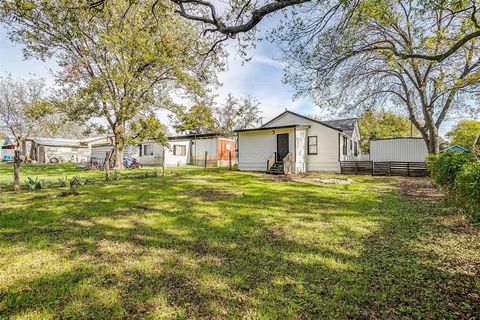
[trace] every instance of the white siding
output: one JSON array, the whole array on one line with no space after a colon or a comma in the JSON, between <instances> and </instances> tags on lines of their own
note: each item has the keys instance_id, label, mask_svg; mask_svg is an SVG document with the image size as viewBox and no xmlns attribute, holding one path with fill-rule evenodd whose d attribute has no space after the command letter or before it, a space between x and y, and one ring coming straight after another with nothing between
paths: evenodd
<instances>
[{"instance_id":1,"label":"white siding","mask_svg":"<svg viewBox=\"0 0 480 320\"><path fill-rule=\"evenodd\" d=\"M91 157L93 158L100 159L104 159L106 156L106 152L112 150L114 146L110 145L95 145L91 147Z\"/></svg>"},{"instance_id":2,"label":"white siding","mask_svg":"<svg viewBox=\"0 0 480 320\"><path fill-rule=\"evenodd\" d=\"M296 136L295 147L296 147L295 154L295 173L302 173L306 172L306 164L307 142L307 130L305 129L297 129L296 132Z\"/></svg>"},{"instance_id":3,"label":"white siding","mask_svg":"<svg viewBox=\"0 0 480 320\"><path fill-rule=\"evenodd\" d=\"M207 152L207 161L216 160L217 156L217 142L218 144L216 137L211 139L192 139L191 154L192 152L192 163L195 164L200 165L204 163L205 156L205 152Z\"/></svg>"},{"instance_id":4,"label":"white siding","mask_svg":"<svg viewBox=\"0 0 480 320\"><path fill-rule=\"evenodd\" d=\"M409 138L400 138L398 139L374 140L370 141L370 160L375 162L388 161L415 162L421 162L425 161L428 154L428 149L423 139Z\"/></svg>"},{"instance_id":5,"label":"white siding","mask_svg":"<svg viewBox=\"0 0 480 320\"><path fill-rule=\"evenodd\" d=\"M267 163L268 158L275 152L277 151L277 134L282 134L289 133L289 149L292 153L294 149L294 128L285 128L283 129L261 130L257 131L239 132L238 143L239 160L238 169L242 171L266 171Z\"/></svg>"},{"instance_id":6,"label":"white siding","mask_svg":"<svg viewBox=\"0 0 480 320\"><path fill-rule=\"evenodd\" d=\"M188 164L190 160L190 140L175 140L177 141L173 141L169 142L169 147L165 149L165 165L175 166L179 166ZM182 145L186 147L186 151L185 155L175 155L173 154L173 150L175 145Z\"/></svg>"},{"instance_id":7,"label":"white siding","mask_svg":"<svg viewBox=\"0 0 480 320\"><path fill-rule=\"evenodd\" d=\"M142 155L141 157L138 153L138 159L142 164L149 165L161 165L163 160L163 146L159 143L151 142L149 143L143 143L141 144L142 150ZM146 145L151 145L153 148L153 155L147 155L143 154L145 148L144 146ZM137 153L139 152L139 147L137 147L138 152Z\"/></svg>"},{"instance_id":8,"label":"white siding","mask_svg":"<svg viewBox=\"0 0 480 320\"><path fill-rule=\"evenodd\" d=\"M312 122L311 126L308 130L307 136L317 136L317 148L318 152L317 155L307 155L307 171L314 171L340 172L339 157L339 131L330 128L314 122Z\"/></svg>"},{"instance_id":9,"label":"white siding","mask_svg":"<svg viewBox=\"0 0 480 320\"><path fill-rule=\"evenodd\" d=\"M308 119L306 119L290 113L286 113L277 119L263 126L268 128L275 127L293 125L310 125L311 123L315 123L315 122Z\"/></svg>"}]
</instances>

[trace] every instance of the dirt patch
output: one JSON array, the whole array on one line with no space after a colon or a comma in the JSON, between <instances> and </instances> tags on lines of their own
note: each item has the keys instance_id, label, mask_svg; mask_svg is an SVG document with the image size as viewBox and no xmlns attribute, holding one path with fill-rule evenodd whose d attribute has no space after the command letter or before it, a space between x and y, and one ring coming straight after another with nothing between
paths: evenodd
<instances>
[{"instance_id":1,"label":"dirt patch","mask_svg":"<svg viewBox=\"0 0 480 320\"><path fill-rule=\"evenodd\" d=\"M234 192L229 190L215 189L202 189L198 190L189 190L185 192L186 195L194 197L198 197L206 201L210 201L223 200L235 197L241 195L242 195L242 193Z\"/></svg>"},{"instance_id":2,"label":"dirt patch","mask_svg":"<svg viewBox=\"0 0 480 320\"><path fill-rule=\"evenodd\" d=\"M398 182L397 186L402 193L407 196L416 199L432 202L436 202L440 201L444 198L444 194L437 190L429 178L418 178L420 177L412 178L402 177L398 178Z\"/></svg>"}]
</instances>

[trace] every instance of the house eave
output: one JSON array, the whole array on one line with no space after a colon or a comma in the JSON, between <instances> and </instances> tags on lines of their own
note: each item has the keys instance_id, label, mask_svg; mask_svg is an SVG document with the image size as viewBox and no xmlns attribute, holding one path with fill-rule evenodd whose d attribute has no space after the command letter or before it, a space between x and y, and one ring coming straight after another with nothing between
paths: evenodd
<instances>
[{"instance_id":1,"label":"house eave","mask_svg":"<svg viewBox=\"0 0 480 320\"><path fill-rule=\"evenodd\" d=\"M309 125L287 125L283 126L267 127L262 127L246 129L239 129L234 131L238 133L245 132L262 131L280 129L286 129L291 128L302 129L306 129L312 127Z\"/></svg>"}]
</instances>

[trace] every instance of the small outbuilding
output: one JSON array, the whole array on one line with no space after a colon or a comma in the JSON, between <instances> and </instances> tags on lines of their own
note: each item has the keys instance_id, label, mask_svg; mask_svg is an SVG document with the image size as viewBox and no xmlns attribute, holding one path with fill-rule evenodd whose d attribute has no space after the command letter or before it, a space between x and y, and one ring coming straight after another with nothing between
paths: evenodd
<instances>
[{"instance_id":1,"label":"small outbuilding","mask_svg":"<svg viewBox=\"0 0 480 320\"><path fill-rule=\"evenodd\" d=\"M394 138L371 140L370 143L370 161L377 162L425 162L428 154L427 146L423 138L409 137L400 137L398 138Z\"/></svg>"},{"instance_id":2,"label":"small outbuilding","mask_svg":"<svg viewBox=\"0 0 480 320\"><path fill-rule=\"evenodd\" d=\"M103 144L108 141L108 137L104 136L102 137L97 137L81 139L70 139L48 138L35 138L27 139L26 147L27 153L27 159L41 163L58 162L76 162L74 163L86 162L90 160L92 146L99 144Z\"/></svg>"}]
</instances>

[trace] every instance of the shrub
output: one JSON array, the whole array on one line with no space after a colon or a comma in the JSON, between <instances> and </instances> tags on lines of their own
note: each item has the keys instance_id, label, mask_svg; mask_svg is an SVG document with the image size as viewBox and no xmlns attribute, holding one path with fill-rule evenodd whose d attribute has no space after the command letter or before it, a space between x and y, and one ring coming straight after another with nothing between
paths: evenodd
<instances>
[{"instance_id":1,"label":"shrub","mask_svg":"<svg viewBox=\"0 0 480 320\"><path fill-rule=\"evenodd\" d=\"M465 205L466 211L470 216L473 222L480 222L480 161L476 160L465 164L462 169L457 176L455 181L455 185L458 199Z\"/></svg>"},{"instance_id":2,"label":"shrub","mask_svg":"<svg viewBox=\"0 0 480 320\"><path fill-rule=\"evenodd\" d=\"M455 187L455 179L465 164L473 160L472 154L467 153L463 153L448 152L438 155L430 156L428 162L428 167L431 176L435 184L444 190L451 192Z\"/></svg>"},{"instance_id":3,"label":"shrub","mask_svg":"<svg viewBox=\"0 0 480 320\"><path fill-rule=\"evenodd\" d=\"M74 176L70 181L70 190L71 194L76 195L78 195L78 187L81 186L85 185L89 182L88 181L86 178L82 178L77 176Z\"/></svg>"},{"instance_id":4,"label":"shrub","mask_svg":"<svg viewBox=\"0 0 480 320\"><path fill-rule=\"evenodd\" d=\"M67 185L67 183L68 181L66 177L64 178L60 178L58 179L58 183L59 187L66 187Z\"/></svg>"},{"instance_id":5,"label":"shrub","mask_svg":"<svg viewBox=\"0 0 480 320\"><path fill-rule=\"evenodd\" d=\"M34 181L32 178L28 177L26 182L28 190L39 190L44 188L44 180L40 179L40 181L37 177Z\"/></svg>"}]
</instances>

